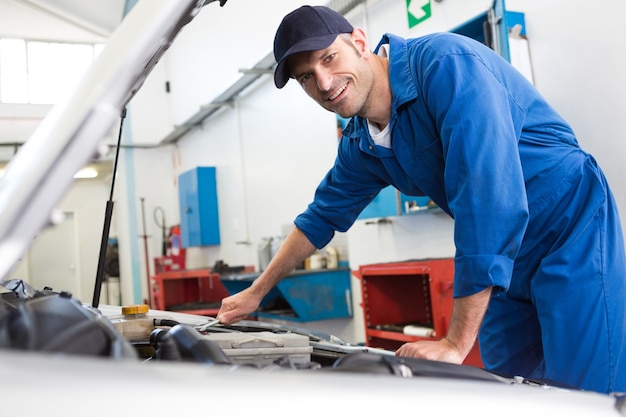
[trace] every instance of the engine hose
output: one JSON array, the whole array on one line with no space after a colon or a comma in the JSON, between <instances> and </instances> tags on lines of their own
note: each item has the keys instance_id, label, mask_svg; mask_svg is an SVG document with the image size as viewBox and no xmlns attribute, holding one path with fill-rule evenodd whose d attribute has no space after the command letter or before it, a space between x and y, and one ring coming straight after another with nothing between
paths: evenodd
<instances>
[{"instance_id":1,"label":"engine hose","mask_svg":"<svg viewBox=\"0 0 626 417\"><path fill-rule=\"evenodd\" d=\"M232 365L233 363L220 347L212 340L202 337L198 331L185 324L178 324L169 330L161 329L156 329L150 335L150 341L159 345L158 352L160 349L162 359L168 359L172 355L169 350L173 350L179 353L179 358L207 364L208 365L220 364L225 365Z\"/></svg>"},{"instance_id":2,"label":"engine hose","mask_svg":"<svg viewBox=\"0 0 626 417\"><path fill-rule=\"evenodd\" d=\"M150 335L150 341L153 346L155 346L157 360L176 361L180 361L182 358L181 354L176 345L175 341L168 337L167 336L168 331L164 329L154 329Z\"/></svg>"},{"instance_id":3,"label":"engine hose","mask_svg":"<svg viewBox=\"0 0 626 417\"><path fill-rule=\"evenodd\" d=\"M191 359L193 361L212 365L215 364L234 364L224 352L217 343L201 336L198 331L187 325L183 324L178 324L170 329L167 334L167 338L172 338L175 342L183 358Z\"/></svg>"},{"instance_id":4,"label":"engine hose","mask_svg":"<svg viewBox=\"0 0 626 417\"><path fill-rule=\"evenodd\" d=\"M168 319L163 319L155 318L154 321L154 326L171 327L173 327L179 324L181 324L180 323L174 320Z\"/></svg>"}]
</instances>

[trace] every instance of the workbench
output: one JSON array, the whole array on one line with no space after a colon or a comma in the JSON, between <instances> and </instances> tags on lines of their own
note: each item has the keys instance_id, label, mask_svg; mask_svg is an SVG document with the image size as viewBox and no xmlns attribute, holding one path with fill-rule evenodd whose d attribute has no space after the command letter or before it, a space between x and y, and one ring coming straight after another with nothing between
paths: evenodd
<instances>
[{"instance_id":1,"label":"workbench","mask_svg":"<svg viewBox=\"0 0 626 417\"><path fill-rule=\"evenodd\" d=\"M262 300L259 310L254 315L259 318L264 317L300 322L352 317L351 269L345 268L310 270L295 270L277 284ZM222 283L231 295L248 288L260 273L237 273L224 275L220 277Z\"/></svg>"},{"instance_id":2,"label":"workbench","mask_svg":"<svg viewBox=\"0 0 626 417\"><path fill-rule=\"evenodd\" d=\"M151 277L152 293L153 298L151 307L158 310L183 312L191 314L214 316L218 313L222 299L228 296L228 292L221 282L219 274L212 272L208 269L199 269L195 270L189 270L167 271L156 274Z\"/></svg>"}]
</instances>

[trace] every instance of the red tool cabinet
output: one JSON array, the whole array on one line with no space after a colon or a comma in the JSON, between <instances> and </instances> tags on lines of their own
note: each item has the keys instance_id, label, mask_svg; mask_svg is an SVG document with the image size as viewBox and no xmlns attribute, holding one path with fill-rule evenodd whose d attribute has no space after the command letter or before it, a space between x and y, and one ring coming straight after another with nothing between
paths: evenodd
<instances>
[{"instance_id":1,"label":"red tool cabinet","mask_svg":"<svg viewBox=\"0 0 626 417\"><path fill-rule=\"evenodd\" d=\"M425 260L364 265L354 272L361 284L366 341L368 346L392 350L397 350L403 343L420 340L437 340L446 335L452 311L454 266L453 259L429 259ZM433 337L405 334L403 330L405 325L414 325L433 329L437 333ZM466 359L464 364L483 367L477 343Z\"/></svg>"},{"instance_id":2,"label":"red tool cabinet","mask_svg":"<svg viewBox=\"0 0 626 417\"><path fill-rule=\"evenodd\" d=\"M193 314L213 316L217 315L223 298L230 296L220 279L220 275L207 269L167 271L152 275L153 309L177 311Z\"/></svg>"}]
</instances>

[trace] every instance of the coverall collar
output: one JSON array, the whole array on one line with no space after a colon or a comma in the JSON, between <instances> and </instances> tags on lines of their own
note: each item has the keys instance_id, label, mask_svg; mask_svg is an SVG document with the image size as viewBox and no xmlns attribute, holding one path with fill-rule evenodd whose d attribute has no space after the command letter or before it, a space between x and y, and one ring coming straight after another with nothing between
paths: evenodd
<instances>
[{"instance_id":1,"label":"coverall collar","mask_svg":"<svg viewBox=\"0 0 626 417\"><path fill-rule=\"evenodd\" d=\"M377 54L382 45L389 44L390 48L389 57L389 76L392 93L392 112L390 122L390 129L393 129L396 117L396 109L402 105L415 99L419 96L418 92L413 82L409 62L407 51L407 44L404 39L392 34L384 34L373 53ZM361 117L355 116L343 132L344 136L354 139L360 138L360 147L362 151L376 157L389 157L393 155L391 150L376 146L370 136L367 127L367 121Z\"/></svg>"}]
</instances>

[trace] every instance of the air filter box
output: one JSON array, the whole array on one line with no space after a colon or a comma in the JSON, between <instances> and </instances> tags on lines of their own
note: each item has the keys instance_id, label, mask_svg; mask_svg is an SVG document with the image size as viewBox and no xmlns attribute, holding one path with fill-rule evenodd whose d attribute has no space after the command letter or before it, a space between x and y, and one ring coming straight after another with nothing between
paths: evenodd
<instances>
[{"instance_id":1,"label":"air filter box","mask_svg":"<svg viewBox=\"0 0 626 417\"><path fill-rule=\"evenodd\" d=\"M275 363L279 360L288 359L293 365L308 365L311 360L312 348L309 344L309 340L307 336L291 333L254 332L232 333L219 333L208 333L203 336L218 344L227 356L236 364L251 364L260 367Z\"/></svg>"}]
</instances>

